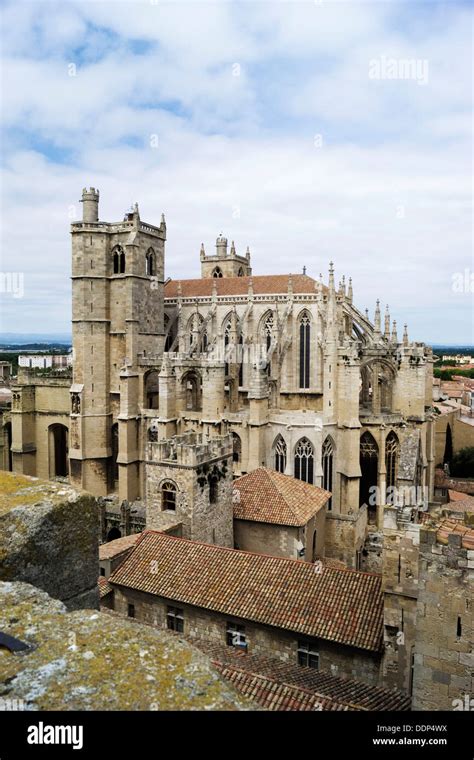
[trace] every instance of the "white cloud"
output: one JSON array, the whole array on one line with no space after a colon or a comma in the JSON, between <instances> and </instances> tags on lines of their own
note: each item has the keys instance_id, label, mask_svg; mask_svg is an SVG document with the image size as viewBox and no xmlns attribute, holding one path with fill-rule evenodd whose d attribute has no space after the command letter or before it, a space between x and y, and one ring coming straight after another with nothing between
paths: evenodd
<instances>
[{"instance_id":1,"label":"white cloud","mask_svg":"<svg viewBox=\"0 0 474 760\"><path fill-rule=\"evenodd\" d=\"M252 247L254 272L300 271L305 264L311 274L326 273L329 260L335 260L338 274L353 275L356 302L372 312L376 297L389 302L400 327L406 319L416 339L473 341L471 296L452 293L452 273L473 265L470 223L469 147L469 77L466 68L466 11L453 9L444 19L434 15L432 27L415 23L406 39L395 21L393 4L356 4L218 3L81 3L57 4L41 1L8 5L6 12L6 56L3 66L3 110L8 152L2 186L2 237L5 270L21 268L25 276L25 301L6 300L5 329L31 329L31 312L38 311L38 329L69 329L70 205L80 214L79 193L86 183L101 189L101 219L119 219L131 202L139 201L142 218L156 223L164 210L168 221L167 275L199 276L199 243L210 249L221 229L241 249ZM430 61L430 84L424 88L413 82L370 82L366 76L371 55L411 55L415 50ZM77 77L68 77L67 64L76 58ZM314 136L322 133L322 148L315 147ZM240 63L240 76L233 76L232 63ZM151 148L150 135L158 135L158 148Z\"/></svg>"}]
</instances>

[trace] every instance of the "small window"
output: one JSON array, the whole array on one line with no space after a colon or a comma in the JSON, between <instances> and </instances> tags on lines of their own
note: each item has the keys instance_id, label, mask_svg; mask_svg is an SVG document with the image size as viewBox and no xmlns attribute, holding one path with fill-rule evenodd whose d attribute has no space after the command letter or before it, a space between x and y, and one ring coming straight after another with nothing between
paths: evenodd
<instances>
[{"instance_id":1,"label":"small window","mask_svg":"<svg viewBox=\"0 0 474 760\"><path fill-rule=\"evenodd\" d=\"M168 481L163 484L162 489L162 511L176 511L176 487L173 482Z\"/></svg>"},{"instance_id":2,"label":"small window","mask_svg":"<svg viewBox=\"0 0 474 760\"><path fill-rule=\"evenodd\" d=\"M135 606L132 604L128 604L128 617L133 618L135 618Z\"/></svg>"},{"instance_id":3,"label":"small window","mask_svg":"<svg viewBox=\"0 0 474 760\"><path fill-rule=\"evenodd\" d=\"M457 618L457 622L456 635L459 640L462 636L462 623L461 618L459 615Z\"/></svg>"},{"instance_id":4,"label":"small window","mask_svg":"<svg viewBox=\"0 0 474 760\"><path fill-rule=\"evenodd\" d=\"M298 665L319 670L319 654L314 644L303 641L298 641L297 657Z\"/></svg>"},{"instance_id":5,"label":"small window","mask_svg":"<svg viewBox=\"0 0 474 760\"><path fill-rule=\"evenodd\" d=\"M210 479L209 484L209 500L211 504L213 504L217 503L218 497L218 483L217 478L214 477Z\"/></svg>"},{"instance_id":6,"label":"small window","mask_svg":"<svg viewBox=\"0 0 474 760\"><path fill-rule=\"evenodd\" d=\"M100 570L100 576L105 576L105 568L101 567Z\"/></svg>"},{"instance_id":7,"label":"small window","mask_svg":"<svg viewBox=\"0 0 474 760\"><path fill-rule=\"evenodd\" d=\"M226 631L226 642L228 646L231 646L245 648L247 647L245 631L245 626L229 622L228 621Z\"/></svg>"},{"instance_id":8,"label":"small window","mask_svg":"<svg viewBox=\"0 0 474 760\"><path fill-rule=\"evenodd\" d=\"M212 273L212 277L217 278L222 278L223 276L222 270L218 267L215 267L215 268Z\"/></svg>"},{"instance_id":9,"label":"small window","mask_svg":"<svg viewBox=\"0 0 474 760\"><path fill-rule=\"evenodd\" d=\"M182 633L184 630L184 618L183 609L171 606L167 606L167 629Z\"/></svg>"}]
</instances>

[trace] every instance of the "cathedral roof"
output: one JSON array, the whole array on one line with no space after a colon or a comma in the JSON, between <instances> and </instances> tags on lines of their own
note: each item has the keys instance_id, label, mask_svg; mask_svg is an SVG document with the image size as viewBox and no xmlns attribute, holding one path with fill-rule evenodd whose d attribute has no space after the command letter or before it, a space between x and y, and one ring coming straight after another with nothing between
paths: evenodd
<instances>
[{"instance_id":1,"label":"cathedral roof","mask_svg":"<svg viewBox=\"0 0 474 760\"><path fill-rule=\"evenodd\" d=\"M185 298L194 297L211 297L215 285L218 296L247 295L250 283L255 294L284 294L288 292L290 279L293 292L297 294L315 293L316 280L307 275L299 274L283 274L279 275L263 275L240 277L204 278L180 280L171 280L166 283L164 290L165 298L175 299L180 295ZM179 293L178 282L180 285L181 293Z\"/></svg>"},{"instance_id":2,"label":"cathedral roof","mask_svg":"<svg viewBox=\"0 0 474 760\"><path fill-rule=\"evenodd\" d=\"M234 518L238 519L289 526L304 526L319 510L323 508L331 496L330 492L313 485L264 467L261 467L236 479L233 485L238 497L234 501Z\"/></svg>"},{"instance_id":3,"label":"cathedral roof","mask_svg":"<svg viewBox=\"0 0 474 760\"><path fill-rule=\"evenodd\" d=\"M109 583L208 610L307 636L311 636L374 652L380 652L382 645L383 601L380 575L351 570L339 570L298 560L251 553L171 536L155 531L146 530L141 536L134 549L109 578Z\"/></svg>"}]
</instances>

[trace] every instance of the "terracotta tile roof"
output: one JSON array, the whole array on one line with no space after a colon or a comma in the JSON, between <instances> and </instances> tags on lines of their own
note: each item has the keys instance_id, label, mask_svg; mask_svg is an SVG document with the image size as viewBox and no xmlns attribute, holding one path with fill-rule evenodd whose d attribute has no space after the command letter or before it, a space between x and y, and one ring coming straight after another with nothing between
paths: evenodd
<instances>
[{"instance_id":1,"label":"terracotta tile roof","mask_svg":"<svg viewBox=\"0 0 474 760\"><path fill-rule=\"evenodd\" d=\"M145 531L132 552L109 578L110 584L123 586L242 619L377 652L381 650L383 601L380 576L351 570L339 570L323 567L322 572L316 572L313 564L302 561L246 552L187 540L153 531Z\"/></svg>"},{"instance_id":2,"label":"terracotta tile roof","mask_svg":"<svg viewBox=\"0 0 474 760\"><path fill-rule=\"evenodd\" d=\"M99 592L99 596L101 600L103 598L113 591L113 589L106 578L102 576L99 576L98 580Z\"/></svg>"},{"instance_id":3,"label":"terracotta tile roof","mask_svg":"<svg viewBox=\"0 0 474 760\"><path fill-rule=\"evenodd\" d=\"M448 544L450 535L457 535L461 536L461 546L466 549L470 550L474 550L474 528L471 528L462 521L451 518L448 519L439 524L436 537L437 542L446 545Z\"/></svg>"},{"instance_id":4,"label":"terracotta tile roof","mask_svg":"<svg viewBox=\"0 0 474 760\"><path fill-rule=\"evenodd\" d=\"M253 290L255 294L283 294L288 292L288 283L291 276L293 292L299 294L315 293L316 280L307 275L297 274L283 274L279 275L258 275L250 277L239 277L205 278L181 280L172 280L166 283L164 289L165 298L175 299L179 294L179 282L182 297L204 297L212 295L213 286L215 283L218 296L239 295L247 295L249 287L249 282L252 281Z\"/></svg>"},{"instance_id":5,"label":"terracotta tile roof","mask_svg":"<svg viewBox=\"0 0 474 760\"><path fill-rule=\"evenodd\" d=\"M133 547L136 543L140 535L141 534L134 534L132 535L126 536L110 541L99 546L99 560L107 560L112 559Z\"/></svg>"},{"instance_id":6,"label":"terracotta tile roof","mask_svg":"<svg viewBox=\"0 0 474 760\"><path fill-rule=\"evenodd\" d=\"M464 499L451 502L442 506L451 514L455 513L474 512L474 499L467 495Z\"/></svg>"},{"instance_id":7,"label":"terracotta tile roof","mask_svg":"<svg viewBox=\"0 0 474 760\"><path fill-rule=\"evenodd\" d=\"M268 710L275 711L340 711L355 710L356 708L346 706L327 698L298 687L280 683L268 678L233 667L228 667L215 663L216 668L224 678L230 682L241 694L255 701L262 707Z\"/></svg>"},{"instance_id":8,"label":"terracotta tile roof","mask_svg":"<svg viewBox=\"0 0 474 760\"><path fill-rule=\"evenodd\" d=\"M450 502L465 501L472 501L474 506L474 497L470 496L466 496L466 494L455 490L448 489L449 500Z\"/></svg>"},{"instance_id":9,"label":"terracotta tile roof","mask_svg":"<svg viewBox=\"0 0 474 760\"><path fill-rule=\"evenodd\" d=\"M303 526L320 510L324 507L331 495L328 491L267 468L261 467L245 475L238 478L234 481L234 518L245 520L289 526Z\"/></svg>"},{"instance_id":10,"label":"terracotta tile roof","mask_svg":"<svg viewBox=\"0 0 474 760\"><path fill-rule=\"evenodd\" d=\"M206 654L221 673L232 682L239 691L253 698L262 706L271 710L317 710L320 704L323 710L368 710L405 711L410 709L410 698L402 692L369 685L360 681L338 677L326 672L283 662L277 659L260 655L248 654L234 647L230 647L205 641L187 638L187 640Z\"/></svg>"}]
</instances>

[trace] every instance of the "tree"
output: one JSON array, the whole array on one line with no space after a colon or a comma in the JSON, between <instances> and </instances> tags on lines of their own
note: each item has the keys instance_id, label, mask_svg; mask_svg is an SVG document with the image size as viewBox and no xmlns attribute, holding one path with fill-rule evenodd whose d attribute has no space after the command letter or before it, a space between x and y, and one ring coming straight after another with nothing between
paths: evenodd
<instances>
[{"instance_id":1,"label":"tree","mask_svg":"<svg viewBox=\"0 0 474 760\"><path fill-rule=\"evenodd\" d=\"M464 478L474 478L474 447L465 447L451 457L450 472L452 476Z\"/></svg>"},{"instance_id":2,"label":"tree","mask_svg":"<svg viewBox=\"0 0 474 760\"><path fill-rule=\"evenodd\" d=\"M450 465L453 457L452 433L449 422L446 429L446 437L444 454L443 459L443 464L447 464Z\"/></svg>"}]
</instances>

